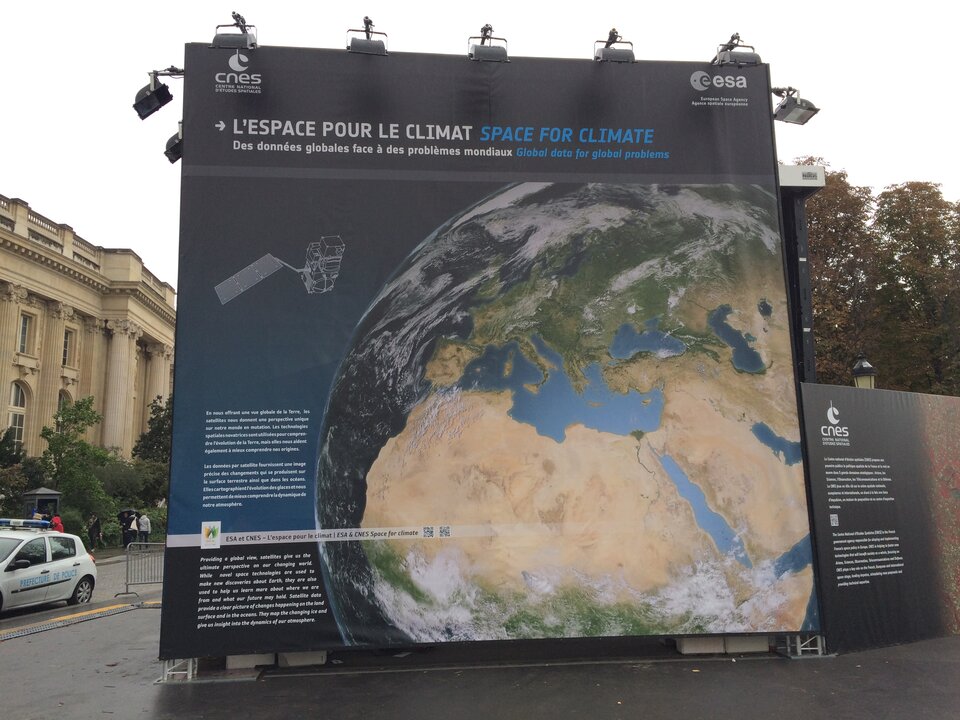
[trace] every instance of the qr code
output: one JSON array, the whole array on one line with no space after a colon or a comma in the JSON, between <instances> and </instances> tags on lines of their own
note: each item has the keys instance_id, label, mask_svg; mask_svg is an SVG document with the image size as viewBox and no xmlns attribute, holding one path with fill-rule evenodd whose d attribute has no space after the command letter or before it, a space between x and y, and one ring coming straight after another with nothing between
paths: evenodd
<instances>
[{"instance_id":1,"label":"qr code","mask_svg":"<svg viewBox=\"0 0 960 720\"><path fill-rule=\"evenodd\" d=\"M449 538L451 535L451 531L450 526L439 526L439 536L442 538Z\"/></svg>"},{"instance_id":2,"label":"qr code","mask_svg":"<svg viewBox=\"0 0 960 720\"><path fill-rule=\"evenodd\" d=\"M830 523L831 527L839 527L839 519L838 514L829 514Z\"/></svg>"},{"instance_id":3,"label":"qr code","mask_svg":"<svg viewBox=\"0 0 960 720\"><path fill-rule=\"evenodd\" d=\"M434 538L434 526L424 526L423 529L423 538Z\"/></svg>"}]
</instances>

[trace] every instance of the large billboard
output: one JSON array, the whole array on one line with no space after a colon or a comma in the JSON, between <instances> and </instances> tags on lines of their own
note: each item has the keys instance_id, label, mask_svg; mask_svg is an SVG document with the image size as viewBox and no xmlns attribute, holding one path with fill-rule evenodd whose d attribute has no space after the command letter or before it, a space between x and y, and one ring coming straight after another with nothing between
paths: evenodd
<instances>
[{"instance_id":1,"label":"large billboard","mask_svg":"<svg viewBox=\"0 0 960 720\"><path fill-rule=\"evenodd\" d=\"M960 633L960 398L806 384L802 386L824 618L824 629L831 651L849 651Z\"/></svg>"},{"instance_id":2,"label":"large billboard","mask_svg":"<svg viewBox=\"0 0 960 720\"><path fill-rule=\"evenodd\" d=\"M815 627L817 619L779 222L767 68L671 62L608 63L524 58L495 64L427 54L358 55L342 51L277 48L237 51L190 44L187 49L181 250L170 520L161 645L163 657L508 639L798 631Z\"/></svg>"}]
</instances>

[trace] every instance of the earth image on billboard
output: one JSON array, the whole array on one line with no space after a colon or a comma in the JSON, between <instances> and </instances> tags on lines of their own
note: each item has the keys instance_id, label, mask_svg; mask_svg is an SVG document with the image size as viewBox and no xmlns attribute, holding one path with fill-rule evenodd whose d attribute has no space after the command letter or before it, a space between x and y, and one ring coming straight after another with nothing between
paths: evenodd
<instances>
[{"instance_id":1,"label":"earth image on billboard","mask_svg":"<svg viewBox=\"0 0 960 720\"><path fill-rule=\"evenodd\" d=\"M729 185L638 185L525 183L500 188L443 224L413 250L368 308L339 369L319 439L317 524L320 528L415 529L416 534L377 534L378 539L320 544L331 607L346 644L383 644L524 638L797 631L816 623L809 537L776 201L772 187Z\"/></svg>"}]
</instances>

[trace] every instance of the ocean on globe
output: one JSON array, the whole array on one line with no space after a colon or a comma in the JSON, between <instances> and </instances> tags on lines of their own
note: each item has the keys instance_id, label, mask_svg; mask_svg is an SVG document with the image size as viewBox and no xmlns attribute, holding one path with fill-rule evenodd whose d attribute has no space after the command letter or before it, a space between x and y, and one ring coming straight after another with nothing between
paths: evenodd
<instances>
[{"instance_id":1,"label":"ocean on globe","mask_svg":"<svg viewBox=\"0 0 960 720\"><path fill-rule=\"evenodd\" d=\"M797 631L809 626L816 609L776 198L771 187L725 185L642 185L525 183L503 187L444 223L413 249L366 310L335 379L319 441L317 488L319 528L369 530L365 540L320 543L330 605L346 644L383 646L448 641L746 632Z\"/></svg>"}]
</instances>

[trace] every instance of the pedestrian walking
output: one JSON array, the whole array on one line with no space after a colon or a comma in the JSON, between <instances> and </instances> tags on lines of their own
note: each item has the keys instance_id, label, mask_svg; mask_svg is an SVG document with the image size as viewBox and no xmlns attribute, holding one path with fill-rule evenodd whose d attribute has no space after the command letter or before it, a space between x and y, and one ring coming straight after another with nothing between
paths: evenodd
<instances>
[{"instance_id":1,"label":"pedestrian walking","mask_svg":"<svg viewBox=\"0 0 960 720\"><path fill-rule=\"evenodd\" d=\"M149 542L149 537L151 530L151 522L149 518L146 514L141 514L137 520L139 533L139 542L144 543Z\"/></svg>"},{"instance_id":2,"label":"pedestrian walking","mask_svg":"<svg viewBox=\"0 0 960 720\"><path fill-rule=\"evenodd\" d=\"M125 548L137 540L138 532L138 526L136 513L132 511L127 513L123 531L123 544Z\"/></svg>"}]
</instances>

